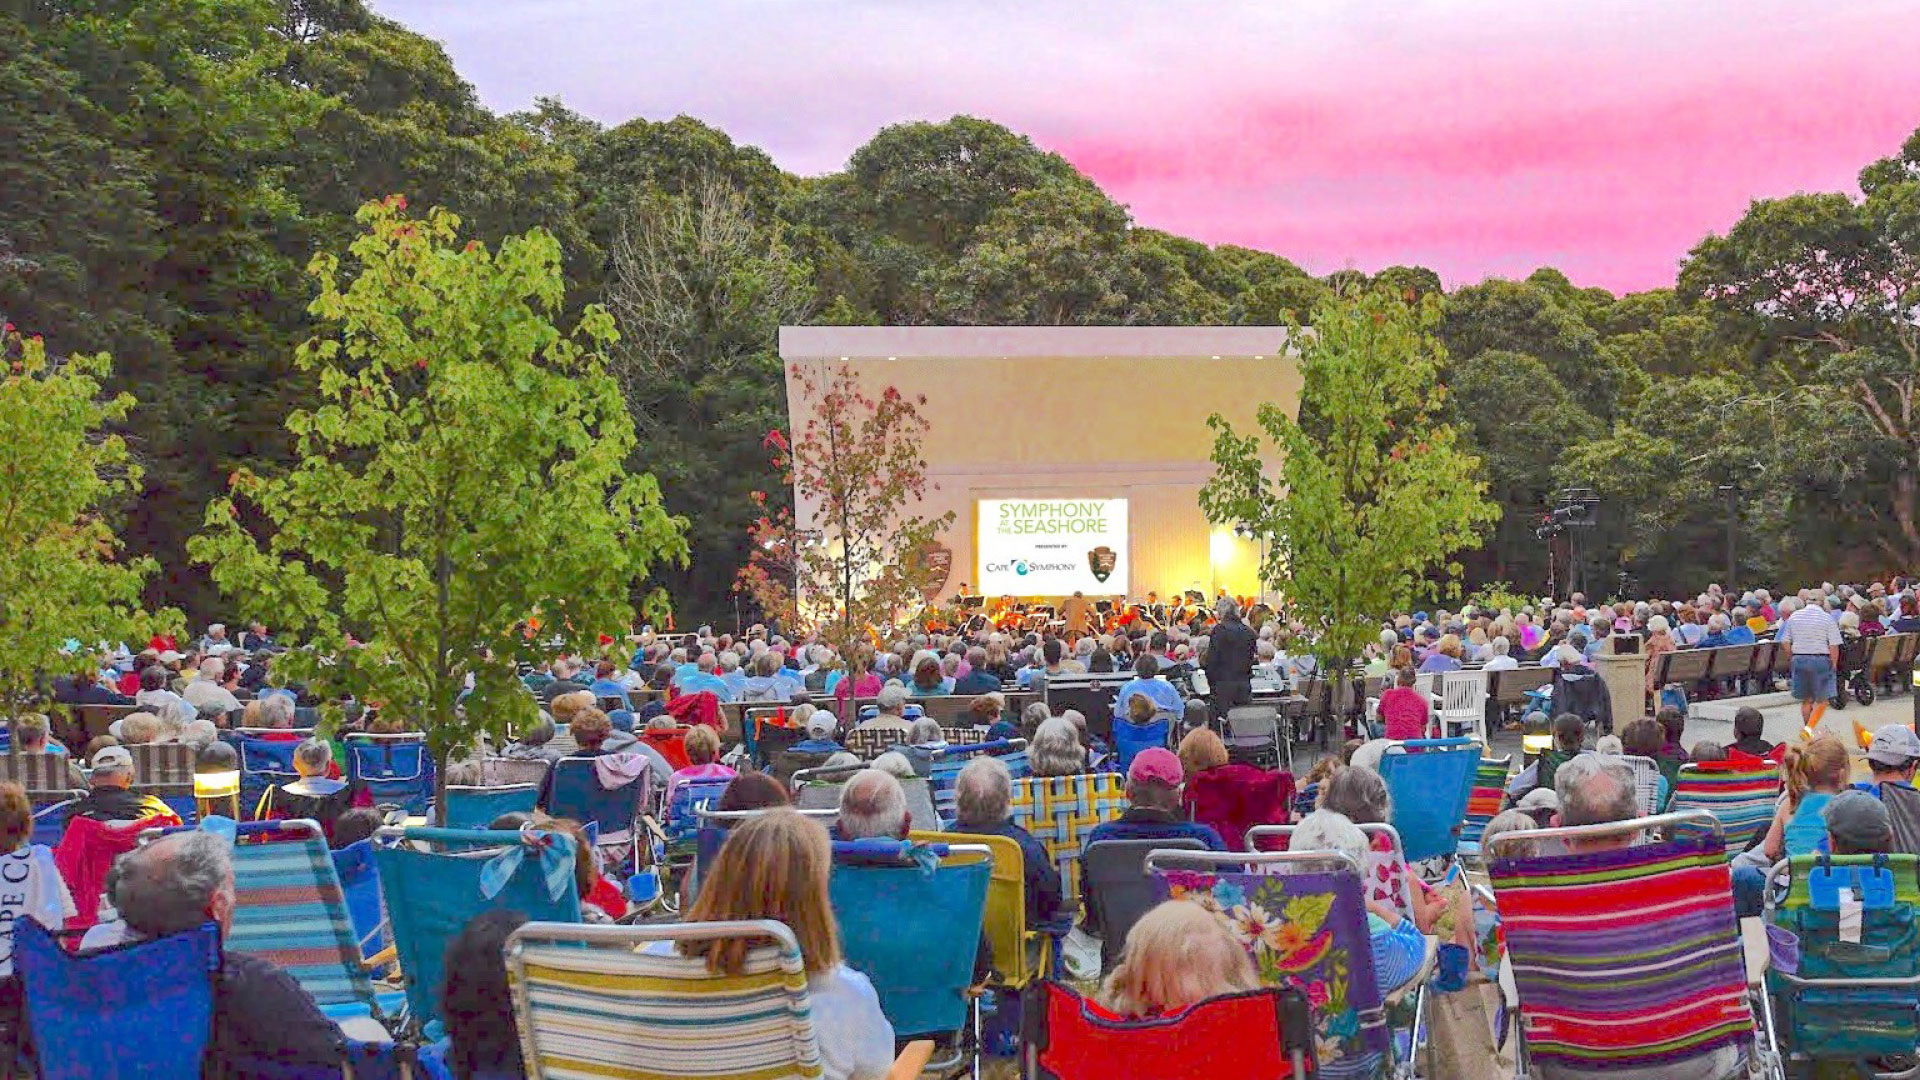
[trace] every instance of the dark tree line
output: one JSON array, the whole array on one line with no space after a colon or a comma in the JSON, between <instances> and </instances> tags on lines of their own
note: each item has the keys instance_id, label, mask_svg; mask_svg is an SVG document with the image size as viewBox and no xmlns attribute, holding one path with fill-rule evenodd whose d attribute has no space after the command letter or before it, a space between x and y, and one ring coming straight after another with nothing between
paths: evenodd
<instances>
[{"instance_id":1,"label":"dark tree line","mask_svg":"<svg viewBox=\"0 0 1920 1080\"><path fill-rule=\"evenodd\" d=\"M1435 273L1417 266L1315 277L1277 254L1197 242L1141 226L1068 162L1001 126L968 117L884 128L833 175L804 179L689 117L601 126L550 100L507 117L484 110L439 45L345 0L18 0L0 7L0 313L61 352L111 350L123 385L140 399L125 432L145 470L144 488L118 509L129 549L161 561L149 595L203 618L218 608L207 573L183 554L208 502L234 467L286 459L285 412L312 396L290 364L295 345L311 333L302 267L315 250L344 247L359 203L401 192L416 206L447 206L487 242L541 224L564 245L572 306L604 301L620 320L617 372L640 431L634 464L659 476L671 511L690 518L691 567L664 577L685 618L728 618L756 490L770 487L760 440L787 417L774 331L780 323L1274 324L1343 286L1381 283L1414 298L1443 291ZM1759 202L1725 235L1705 238L1678 268L1678 287L1622 296L1576 286L1555 270L1461 287L1444 296L1448 399L1505 515L1488 544L1466 560L1468 580L1539 587L1547 557L1532 528L1555 489L1588 485L1606 501L1588 548L1588 579L1608 584L1623 570L1652 590L1690 589L1723 575L1726 504L1717 489L1734 487L1743 578L1756 581L1920 566L1920 141L1919 133L1894 155L1864 168L1861 197L1826 193Z\"/></svg>"}]
</instances>

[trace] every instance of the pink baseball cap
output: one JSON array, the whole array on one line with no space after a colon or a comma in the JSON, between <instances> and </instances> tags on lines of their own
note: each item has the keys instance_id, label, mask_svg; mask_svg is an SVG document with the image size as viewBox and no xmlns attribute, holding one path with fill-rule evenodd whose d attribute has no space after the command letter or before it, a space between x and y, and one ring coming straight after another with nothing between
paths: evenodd
<instances>
[{"instance_id":1,"label":"pink baseball cap","mask_svg":"<svg viewBox=\"0 0 1920 1080\"><path fill-rule=\"evenodd\" d=\"M1129 767L1128 779L1135 782L1149 781L1164 784L1171 787L1179 787L1184 781L1184 769L1178 758L1173 752L1160 748L1148 748L1135 755Z\"/></svg>"}]
</instances>

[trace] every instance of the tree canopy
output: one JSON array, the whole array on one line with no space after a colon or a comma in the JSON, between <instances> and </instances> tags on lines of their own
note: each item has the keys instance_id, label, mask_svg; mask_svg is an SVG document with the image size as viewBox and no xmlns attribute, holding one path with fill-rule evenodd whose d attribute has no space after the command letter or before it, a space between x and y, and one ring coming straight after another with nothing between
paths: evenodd
<instances>
[{"instance_id":1,"label":"tree canopy","mask_svg":"<svg viewBox=\"0 0 1920 1080\"><path fill-rule=\"evenodd\" d=\"M607 352L637 430L625 467L661 477L664 510L690 520L688 565L660 572L682 621L732 621L764 432L785 423L786 394L770 329L784 320L841 323L1283 324L1304 319L1333 293L1367 286L1440 307L1445 421L1457 427L1506 523L1461 562L1469 581L1544 582L1545 552L1528 527L1561 484L1607 487L1587 577L1672 591L1720 574L1723 504L1703 491L1735 487L1744 577L1873 572L1920 562L1920 449L1915 302L1920 226L1920 132L1861 171L1859 189L1757 201L1740 221L1689 253L1674 288L1616 297L1552 270L1446 288L1430 268L1408 265L1313 275L1280 254L1202 243L1144 226L1063 157L989 120L963 116L882 128L836 172L801 178L694 117L648 117L605 126L548 99L510 116L489 112L440 46L353 0L37 0L0 13L0 313L60 355L112 353L112 382L140 404L111 425L141 468L139 485L100 508L132 556L155 559L144 600L183 607L196 621L231 612L185 547L236 468L288 469L298 456L285 416L324 400L316 370L293 363L319 285L301 272L316 252L342 250L363 232L355 209L395 194L458 214L463 234L491 247L537 227L557 243L563 292L554 320L571 326L595 303L610 309L624 338ZM1598 475L1613 459L1649 465Z\"/></svg>"}]
</instances>

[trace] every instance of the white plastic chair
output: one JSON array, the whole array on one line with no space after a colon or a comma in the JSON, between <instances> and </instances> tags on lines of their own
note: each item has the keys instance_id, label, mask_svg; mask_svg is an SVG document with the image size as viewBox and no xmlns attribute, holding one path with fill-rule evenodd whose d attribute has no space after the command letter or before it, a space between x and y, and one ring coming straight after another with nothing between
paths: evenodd
<instances>
[{"instance_id":1,"label":"white plastic chair","mask_svg":"<svg viewBox=\"0 0 1920 1080\"><path fill-rule=\"evenodd\" d=\"M1488 674L1479 669L1446 672L1440 682L1442 698L1439 713L1443 736L1448 737L1467 736L1475 738L1484 746L1489 744L1485 723L1488 694Z\"/></svg>"}]
</instances>

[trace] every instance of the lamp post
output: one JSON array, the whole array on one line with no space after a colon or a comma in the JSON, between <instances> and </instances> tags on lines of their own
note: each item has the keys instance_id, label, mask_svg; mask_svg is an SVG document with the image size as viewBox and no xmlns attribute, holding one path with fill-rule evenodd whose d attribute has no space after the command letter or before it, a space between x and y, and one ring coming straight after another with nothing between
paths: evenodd
<instances>
[{"instance_id":1,"label":"lamp post","mask_svg":"<svg viewBox=\"0 0 1920 1080\"><path fill-rule=\"evenodd\" d=\"M1736 539L1737 507L1735 486L1731 484L1718 485L1718 491L1725 501L1726 513L1726 550L1727 568L1725 590L1731 595L1739 595L1735 582L1737 572Z\"/></svg>"},{"instance_id":2,"label":"lamp post","mask_svg":"<svg viewBox=\"0 0 1920 1080\"><path fill-rule=\"evenodd\" d=\"M237 752L230 744L217 740L204 746L196 756L194 776L194 793L197 813L202 819L215 815L227 816L235 821L240 820L239 798L241 774Z\"/></svg>"}]
</instances>

